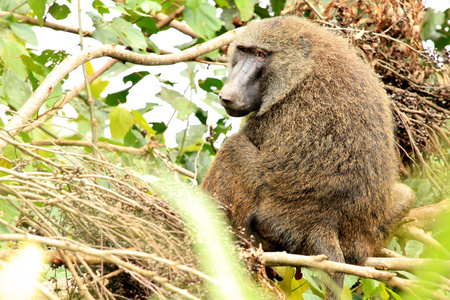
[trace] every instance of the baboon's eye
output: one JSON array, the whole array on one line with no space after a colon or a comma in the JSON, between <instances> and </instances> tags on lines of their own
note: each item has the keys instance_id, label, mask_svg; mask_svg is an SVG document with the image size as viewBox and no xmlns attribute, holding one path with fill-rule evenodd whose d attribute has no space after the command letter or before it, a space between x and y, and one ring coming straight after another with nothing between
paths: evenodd
<instances>
[{"instance_id":1,"label":"baboon's eye","mask_svg":"<svg viewBox=\"0 0 450 300\"><path fill-rule=\"evenodd\" d=\"M240 52L242 54L249 53L249 49L243 46L237 46L237 48Z\"/></svg>"},{"instance_id":2,"label":"baboon's eye","mask_svg":"<svg viewBox=\"0 0 450 300\"><path fill-rule=\"evenodd\" d=\"M261 58L265 58L267 56L266 53L265 53L261 51L258 51L254 54L258 57Z\"/></svg>"}]
</instances>

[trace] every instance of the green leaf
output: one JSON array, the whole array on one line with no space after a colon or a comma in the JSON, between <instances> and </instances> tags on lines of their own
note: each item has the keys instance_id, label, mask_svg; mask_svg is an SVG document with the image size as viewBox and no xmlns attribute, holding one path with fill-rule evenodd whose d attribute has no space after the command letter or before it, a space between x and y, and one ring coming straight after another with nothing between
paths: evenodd
<instances>
[{"instance_id":1,"label":"green leaf","mask_svg":"<svg viewBox=\"0 0 450 300\"><path fill-rule=\"evenodd\" d=\"M32 139L30 136L31 135L22 131L19 134L22 139L25 143L31 143Z\"/></svg>"},{"instance_id":2,"label":"green leaf","mask_svg":"<svg viewBox=\"0 0 450 300\"><path fill-rule=\"evenodd\" d=\"M144 33L146 33L150 35L158 32L159 30L160 29L156 26L157 22L155 19L149 17L146 17L139 19L135 24L142 29Z\"/></svg>"},{"instance_id":3,"label":"green leaf","mask_svg":"<svg viewBox=\"0 0 450 300\"><path fill-rule=\"evenodd\" d=\"M43 66L37 63L34 59L29 56L25 55L21 55L21 59L23 64L31 71L41 76L46 76L46 71Z\"/></svg>"},{"instance_id":4,"label":"green leaf","mask_svg":"<svg viewBox=\"0 0 450 300\"><path fill-rule=\"evenodd\" d=\"M208 58L213 61L214 61L218 58L219 54L219 49L217 49L212 51L211 51L204 54L202 55L207 58Z\"/></svg>"},{"instance_id":5,"label":"green leaf","mask_svg":"<svg viewBox=\"0 0 450 300\"><path fill-rule=\"evenodd\" d=\"M206 125L191 125L193 126L189 126L189 128L186 134L186 136L184 136L184 131L178 132L176 135L176 140L177 144L181 146L182 143L183 145L183 151L186 152L195 152L199 150L203 139L203 136L206 132L208 128ZM184 144L183 141L183 137L184 139Z\"/></svg>"},{"instance_id":6,"label":"green leaf","mask_svg":"<svg viewBox=\"0 0 450 300\"><path fill-rule=\"evenodd\" d=\"M69 8L65 5L60 5L56 2L52 4L49 9L49 13L57 20L62 20L66 18L70 13L71 12Z\"/></svg>"},{"instance_id":7,"label":"green leaf","mask_svg":"<svg viewBox=\"0 0 450 300\"><path fill-rule=\"evenodd\" d=\"M6 68L12 71L18 75L22 80L26 80L28 73L28 68L23 64L22 60L21 55L29 55L27 51L24 46L17 42L11 39L9 39L4 42L3 52L2 50L1 58Z\"/></svg>"},{"instance_id":8,"label":"green leaf","mask_svg":"<svg viewBox=\"0 0 450 300\"><path fill-rule=\"evenodd\" d=\"M375 290L381 283L378 281L372 279L362 278L361 277L362 285L363 283L362 288L364 296L364 299L370 299L370 297Z\"/></svg>"},{"instance_id":9,"label":"green leaf","mask_svg":"<svg viewBox=\"0 0 450 300\"><path fill-rule=\"evenodd\" d=\"M98 14L94 12L86 12L86 14L90 17L94 24L94 25L96 28L101 27L104 25L104 21L101 15Z\"/></svg>"},{"instance_id":10,"label":"green leaf","mask_svg":"<svg viewBox=\"0 0 450 300\"><path fill-rule=\"evenodd\" d=\"M195 116L200 120L201 124L206 124L207 119L208 115L208 112L203 110L204 109L198 108L196 112L195 111Z\"/></svg>"},{"instance_id":11,"label":"green leaf","mask_svg":"<svg viewBox=\"0 0 450 300\"><path fill-rule=\"evenodd\" d=\"M320 286L316 280L315 281L316 276L315 271L311 269L306 268L302 268L303 279L304 277L308 282L310 286L311 290L313 290L314 294L317 295L323 296L323 286L321 283ZM308 299L313 299L315 298L312 296L314 298L310 298Z\"/></svg>"},{"instance_id":12,"label":"green leaf","mask_svg":"<svg viewBox=\"0 0 450 300\"><path fill-rule=\"evenodd\" d=\"M241 16L241 21L243 21L243 22L247 21L253 17L254 9L254 5L253 0L236 0L235 2L238 9L239 9Z\"/></svg>"},{"instance_id":13,"label":"green leaf","mask_svg":"<svg viewBox=\"0 0 450 300\"><path fill-rule=\"evenodd\" d=\"M186 6L195 11L196 10L197 10L204 1L205 0L186 0L185 2Z\"/></svg>"},{"instance_id":14,"label":"green leaf","mask_svg":"<svg viewBox=\"0 0 450 300\"><path fill-rule=\"evenodd\" d=\"M448 32L446 32L446 35L442 34L440 35L442 36L434 41L436 49L440 50L438 51L443 51L446 46L450 45L450 36Z\"/></svg>"},{"instance_id":15,"label":"green leaf","mask_svg":"<svg viewBox=\"0 0 450 300\"><path fill-rule=\"evenodd\" d=\"M228 132L229 132L231 128L231 124L227 124L226 120L229 118L224 118L218 120L215 127L213 129L214 133L214 137L213 135L214 140L217 140L221 133L222 134L226 136Z\"/></svg>"},{"instance_id":16,"label":"green leaf","mask_svg":"<svg viewBox=\"0 0 450 300\"><path fill-rule=\"evenodd\" d=\"M344 283L347 287L351 288L358 282L359 278L358 276L346 274L345 277Z\"/></svg>"},{"instance_id":17,"label":"green leaf","mask_svg":"<svg viewBox=\"0 0 450 300\"><path fill-rule=\"evenodd\" d=\"M198 38L195 38L185 43L180 44L173 46L176 48L180 50L184 50L190 48L194 46L198 43Z\"/></svg>"},{"instance_id":18,"label":"green leaf","mask_svg":"<svg viewBox=\"0 0 450 300\"><path fill-rule=\"evenodd\" d=\"M228 116L225 109L223 107L220 103L220 101L217 95L210 93L208 93L203 101L211 107L223 117L227 117Z\"/></svg>"},{"instance_id":19,"label":"green leaf","mask_svg":"<svg viewBox=\"0 0 450 300\"><path fill-rule=\"evenodd\" d=\"M145 50L147 45L146 39L140 30L136 28L129 22L121 18L114 18L111 24L113 29L117 35L121 40L125 46L131 46L134 50L143 49Z\"/></svg>"},{"instance_id":20,"label":"green leaf","mask_svg":"<svg viewBox=\"0 0 450 300\"><path fill-rule=\"evenodd\" d=\"M188 7L185 8L184 13L184 17L187 24L200 36L207 39L213 39L216 35L216 31L220 30L221 26L221 22L216 13L216 8L207 2L203 2L197 10L193 10Z\"/></svg>"},{"instance_id":21,"label":"green leaf","mask_svg":"<svg viewBox=\"0 0 450 300\"><path fill-rule=\"evenodd\" d=\"M127 108L121 107L117 107L109 114L110 125L111 137L116 138L123 139L131 127L135 122L134 118L131 115Z\"/></svg>"},{"instance_id":22,"label":"green leaf","mask_svg":"<svg viewBox=\"0 0 450 300\"><path fill-rule=\"evenodd\" d=\"M127 132L124 138L124 146L130 147L139 148L143 147L147 142L139 131L133 128Z\"/></svg>"},{"instance_id":23,"label":"green leaf","mask_svg":"<svg viewBox=\"0 0 450 300\"><path fill-rule=\"evenodd\" d=\"M150 49L152 49L149 51L152 51L157 54L160 55L160 50L154 42L149 39L147 39L147 44Z\"/></svg>"},{"instance_id":24,"label":"green leaf","mask_svg":"<svg viewBox=\"0 0 450 300\"><path fill-rule=\"evenodd\" d=\"M183 120L188 120L189 115L197 111L197 106L191 102L185 97L179 93L173 90L170 90L164 87L163 86L161 92L158 96L163 100L167 102L173 106L178 112L178 119Z\"/></svg>"},{"instance_id":25,"label":"green leaf","mask_svg":"<svg viewBox=\"0 0 450 300\"><path fill-rule=\"evenodd\" d=\"M222 19L224 23L224 27L225 27L227 31L235 29L236 27L234 24L234 19L235 17L239 18L240 17L239 12L238 10L230 8L223 8L222 14L221 15L221 19Z\"/></svg>"},{"instance_id":26,"label":"green leaf","mask_svg":"<svg viewBox=\"0 0 450 300\"><path fill-rule=\"evenodd\" d=\"M100 98L101 94L109 85L110 81L106 80L102 80L99 78L97 78L90 84L92 95L95 98Z\"/></svg>"},{"instance_id":27,"label":"green leaf","mask_svg":"<svg viewBox=\"0 0 450 300\"><path fill-rule=\"evenodd\" d=\"M11 161L15 160L19 158L23 157L24 154L20 151L17 150L17 148L11 145L8 145L2 154ZM5 167L12 168L12 165L9 166L9 167L6 165L11 163L7 160L2 160L4 159L0 160L0 166ZM4 173L1 173L0 171L0 175L3 176Z\"/></svg>"},{"instance_id":28,"label":"green leaf","mask_svg":"<svg viewBox=\"0 0 450 300\"><path fill-rule=\"evenodd\" d=\"M3 74L2 81L6 100L7 100L9 105L16 110L20 109L26 101L31 95L31 88L29 83L24 81L16 74L6 69Z\"/></svg>"},{"instance_id":29,"label":"green leaf","mask_svg":"<svg viewBox=\"0 0 450 300\"><path fill-rule=\"evenodd\" d=\"M414 280L418 280L420 278L414 274L413 274L409 272L400 270L396 270L397 273L408 279Z\"/></svg>"},{"instance_id":30,"label":"green leaf","mask_svg":"<svg viewBox=\"0 0 450 300\"><path fill-rule=\"evenodd\" d=\"M57 50L45 50L38 56L33 58L41 65L46 65L49 69L53 69L55 66L60 64L68 55L66 52Z\"/></svg>"},{"instance_id":31,"label":"green leaf","mask_svg":"<svg viewBox=\"0 0 450 300\"><path fill-rule=\"evenodd\" d=\"M37 46L37 39L36 35L29 24L21 23L10 23L9 26L13 33L20 39L24 42L28 43L34 46Z\"/></svg>"},{"instance_id":32,"label":"green leaf","mask_svg":"<svg viewBox=\"0 0 450 300\"><path fill-rule=\"evenodd\" d=\"M148 72L136 72L131 74L124 77L123 82L126 83L131 82L132 86L131 87L115 93L109 94L106 98L104 102L110 106L117 106L117 105L122 103L123 104L127 102L127 97L129 93L129 90L142 79L150 73Z\"/></svg>"},{"instance_id":33,"label":"green leaf","mask_svg":"<svg viewBox=\"0 0 450 300\"><path fill-rule=\"evenodd\" d=\"M230 6L229 2L226 0L215 0L215 2L218 6L219 4L219 7L224 8L224 7L229 8Z\"/></svg>"},{"instance_id":34,"label":"green leaf","mask_svg":"<svg viewBox=\"0 0 450 300\"><path fill-rule=\"evenodd\" d=\"M110 82L106 80L103 80L99 78L97 78L90 84L92 95L95 98L100 98L100 94L104 91L109 84ZM87 70L88 75L90 76L94 71L93 67L90 61L89 61L85 63Z\"/></svg>"},{"instance_id":35,"label":"green leaf","mask_svg":"<svg viewBox=\"0 0 450 300\"><path fill-rule=\"evenodd\" d=\"M92 7L97 10L100 14L108 14L110 12L108 8L104 5L104 3L99 0L94 0Z\"/></svg>"},{"instance_id":36,"label":"green leaf","mask_svg":"<svg viewBox=\"0 0 450 300\"><path fill-rule=\"evenodd\" d=\"M0 0L0 10L4 12L9 12L9 11L21 14L25 14L29 13L29 11L30 7L22 0Z\"/></svg>"},{"instance_id":37,"label":"green leaf","mask_svg":"<svg viewBox=\"0 0 450 300\"><path fill-rule=\"evenodd\" d=\"M254 13L260 17L261 19L270 18L271 16L268 10L257 5L255 6L254 7Z\"/></svg>"},{"instance_id":38,"label":"green leaf","mask_svg":"<svg viewBox=\"0 0 450 300\"><path fill-rule=\"evenodd\" d=\"M154 76L162 83L172 86L174 86L175 82L170 81L170 79L165 79L161 78L161 74L162 76L161 72L160 74L155 74Z\"/></svg>"},{"instance_id":39,"label":"green leaf","mask_svg":"<svg viewBox=\"0 0 450 300\"><path fill-rule=\"evenodd\" d=\"M218 93L223 86L224 85L223 81L215 78L208 78L205 80L199 80L198 86L199 85L203 90L207 91L205 92L214 93L212 92Z\"/></svg>"},{"instance_id":40,"label":"green leaf","mask_svg":"<svg viewBox=\"0 0 450 300\"><path fill-rule=\"evenodd\" d=\"M143 1L145 2L141 3L140 7L142 10L143 11L148 14L154 12L160 12L162 9L162 7L158 2L154 1Z\"/></svg>"},{"instance_id":41,"label":"green leaf","mask_svg":"<svg viewBox=\"0 0 450 300\"><path fill-rule=\"evenodd\" d=\"M383 300L387 300L390 298L389 294L386 290L386 285L383 283L379 283L376 289L372 291L372 295L374 296L376 295L377 297L375 298ZM376 297L374 297L369 297L369 299L372 299Z\"/></svg>"},{"instance_id":42,"label":"green leaf","mask_svg":"<svg viewBox=\"0 0 450 300\"><path fill-rule=\"evenodd\" d=\"M76 121L77 127L77 131L78 133L83 135L87 134L90 130L91 128L91 124L88 120L84 119L81 119Z\"/></svg>"},{"instance_id":43,"label":"green leaf","mask_svg":"<svg viewBox=\"0 0 450 300\"><path fill-rule=\"evenodd\" d=\"M284 9L285 4L285 0L270 0L271 5L272 9L275 14L275 15L279 16L281 11Z\"/></svg>"},{"instance_id":44,"label":"green leaf","mask_svg":"<svg viewBox=\"0 0 450 300\"><path fill-rule=\"evenodd\" d=\"M424 15L424 19L422 23L422 28L420 34L422 39L425 40L429 39L434 40L438 38L439 38L439 33L437 33L437 31L436 26L441 25L445 20L445 13L428 8L428 9L425 10Z\"/></svg>"},{"instance_id":45,"label":"green leaf","mask_svg":"<svg viewBox=\"0 0 450 300\"><path fill-rule=\"evenodd\" d=\"M137 123L142 129L146 130L148 134L154 134L156 133L154 129L150 127L147 121L138 111L134 110L132 110L132 113L135 118Z\"/></svg>"},{"instance_id":46,"label":"green leaf","mask_svg":"<svg viewBox=\"0 0 450 300\"><path fill-rule=\"evenodd\" d=\"M122 103L123 104L127 102L127 97L131 88L131 87L124 90L114 93L109 94L106 98L105 101L106 104L110 106L116 106Z\"/></svg>"},{"instance_id":47,"label":"green leaf","mask_svg":"<svg viewBox=\"0 0 450 300\"><path fill-rule=\"evenodd\" d=\"M422 254L424 249L423 244L415 240L409 240L405 246L405 253L407 257L413 258L417 258Z\"/></svg>"},{"instance_id":48,"label":"green leaf","mask_svg":"<svg viewBox=\"0 0 450 300\"><path fill-rule=\"evenodd\" d=\"M40 23L41 28L43 24L43 19L45 12L46 1L40 0L29 0L27 1L30 7L31 8L38 19Z\"/></svg>"},{"instance_id":49,"label":"green leaf","mask_svg":"<svg viewBox=\"0 0 450 300\"><path fill-rule=\"evenodd\" d=\"M185 167L189 170L193 172L197 171L197 180L201 181L205 175L211 164L211 158L208 151L201 151L199 154L197 149L197 151L190 154L185 155L184 157Z\"/></svg>"},{"instance_id":50,"label":"green leaf","mask_svg":"<svg viewBox=\"0 0 450 300\"><path fill-rule=\"evenodd\" d=\"M286 298L290 299L292 290L292 285L291 283L293 276L294 278L295 270L293 267L283 266L285 267L277 267L276 269L283 278L283 280L278 282L277 281L277 286L283 291L286 297Z\"/></svg>"},{"instance_id":51,"label":"green leaf","mask_svg":"<svg viewBox=\"0 0 450 300\"><path fill-rule=\"evenodd\" d=\"M45 102L48 107L53 107L54 104L61 99L63 93L62 84L60 81L55 87L52 92L47 99L46 102Z\"/></svg>"},{"instance_id":52,"label":"green leaf","mask_svg":"<svg viewBox=\"0 0 450 300\"><path fill-rule=\"evenodd\" d=\"M161 134L165 132L168 127L167 126L164 122L159 122L161 123L149 123L151 124L153 129L155 132L155 134Z\"/></svg>"},{"instance_id":53,"label":"green leaf","mask_svg":"<svg viewBox=\"0 0 450 300\"><path fill-rule=\"evenodd\" d=\"M148 112L152 110L154 110L152 109L159 106L159 104L153 103L146 103L145 107L137 110L141 115L143 115Z\"/></svg>"},{"instance_id":54,"label":"green leaf","mask_svg":"<svg viewBox=\"0 0 450 300\"><path fill-rule=\"evenodd\" d=\"M388 288L386 288L387 292L391 295L394 300L403 300L403 298L399 295L390 289Z\"/></svg>"},{"instance_id":55,"label":"green leaf","mask_svg":"<svg viewBox=\"0 0 450 300\"><path fill-rule=\"evenodd\" d=\"M107 25L97 27L93 33L92 32L92 37L97 40L103 44L117 44L119 43L118 36L113 28L109 24Z\"/></svg>"},{"instance_id":56,"label":"green leaf","mask_svg":"<svg viewBox=\"0 0 450 300\"><path fill-rule=\"evenodd\" d=\"M12 205L5 199L2 199L2 201L0 201L0 218L4 221L8 223L14 218L19 216L20 212ZM9 228L2 224L0 224L0 234L11 233L13 233L13 230Z\"/></svg>"},{"instance_id":57,"label":"green leaf","mask_svg":"<svg viewBox=\"0 0 450 300\"><path fill-rule=\"evenodd\" d=\"M136 84L146 76L150 74L149 72L145 71L141 72L136 72L126 76L123 79L123 81L126 85L126 83L131 82L133 86Z\"/></svg>"}]
</instances>

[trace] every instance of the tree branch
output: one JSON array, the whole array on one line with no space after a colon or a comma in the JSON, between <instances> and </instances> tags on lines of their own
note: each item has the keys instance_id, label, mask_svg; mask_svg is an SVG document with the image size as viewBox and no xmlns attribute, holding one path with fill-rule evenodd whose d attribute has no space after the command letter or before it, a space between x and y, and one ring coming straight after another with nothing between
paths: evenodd
<instances>
[{"instance_id":1,"label":"tree branch","mask_svg":"<svg viewBox=\"0 0 450 300\"><path fill-rule=\"evenodd\" d=\"M120 60L142 65L165 65L192 60L201 55L207 53L231 42L241 29L239 28L226 33L214 39L185 50L179 53L159 56L154 54L144 55L135 53L125 50L119 49L112 45L105 45L84 50L79 55L67 58L51 72L26 102L11 119L9 123L4 127L4 131L0 134L15 137L26 124L27 126L28 121L44 102L51 93L57 84L69 73L85 62L99 57L108 56ZM7 144L2 140L0 143L0 153L6 148Z\"/></svg>"},{"instance_id":2,"label":"tree branch","mask_svg":"<svg viewBox=\"0 0 450 300\"><path fill-rule=\"evenodd\" d=\"M33 25L40 26L39 20L36 18L29 17L19 14L1 11L0 12L0 17L4 17L12 14L14 18L23 23L25 23ZM68 26L50 22L46 21L43 22L43 27L47 27L52 29L57 30L63 31L76 34L79 34L79 29L75 27ZM84 31L82 32L84 36L89 36L89 38L92 34L92 32L90 31Z\"/></svg>"},{"instance_id":3,"label":"tree branch","mask_svg":"<svg viewBox=\"0 0 450 300\"><path fill-rule=\"evenodd\" d=\"M412 209L409 213L406 219L410 219L414 220L414 225L425 230L431 230L442 215L450 212L450 199L447 199L435 204L425 206Z\"/></svg>"},{"instance_id":4,"label":"tree branch","mask_svg":"<svg viewBox=\"0 0 450 300\"><path fill-rule=\"evenodd\" d=\"M415 285L414 283L408 280L396 277L396 273L378 271L371 267L353 265L326 260L326 256L322 255L312 256L306 256L293 254L289 254L281 252L265 252L263 256L266 266L284 266L305 267L312 268L324 271L328 273L342 273L355 275L360 277L376 279L377 280L385 283L391 286L404 290L412 289Z\"/></svg>"},{"instance_id":5,"label":"tree branch","mask_svg":"<svg viewBox=\"0 0 450 300\"><path fill-rule=\"evenodd\" d=\"M376 268L378 270L402 270L412 272L429 267L433 265L438 265L450 270L450 261L440 259L414 258L400 257L392 258L370 257L365 261L364 265L370 267Z\"/></svg>"},{"instance_id":6,"label":"tree branch","mask_svg":"<svg viewBox=\"0 0 450 300\"><path fill-rule=\"evenodd\" d=\"M154 14L154 18L160 22L157 24L167 25L178 30L179 31L194 38L200 38L200 36L195 33L191 28L178 21L173 19L180 10L180 15L183 10L184 10L184 6L183 6L178 9L170 16L168 16L162 13Z\"/></svg>"}]
</instances>

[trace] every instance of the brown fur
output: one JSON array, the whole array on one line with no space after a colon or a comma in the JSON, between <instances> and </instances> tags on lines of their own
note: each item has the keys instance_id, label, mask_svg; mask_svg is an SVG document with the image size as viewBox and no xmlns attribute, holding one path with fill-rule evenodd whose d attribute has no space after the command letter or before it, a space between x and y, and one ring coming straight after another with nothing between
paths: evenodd
<instances>
[{"instance_id":1,"label":"brown fur","mask_svg":"<svg viewBox=\"0 0 450 300\"><path fill-rule=\"evenodd\" d=\"M279 17L250 23L231 46L230 55L235 55L237 45L250 46L255 45L271 53L264 76L262 105L259 110L249 114L242 129L226 141L217 155L202 184L203 188L229 209L227 215L234 228L245 228L255 235L266 251L281 250L305 255L326 254L330 260L359 264L382 248L395 225L409 211L414 197L409 189L397 183L397 159L394 141L394 126L389 100L374 72L357 55L348 42L305 19L294 17ZM336 275L335 280L342 286L343 275Z\"/></svg>"}]
</instances>

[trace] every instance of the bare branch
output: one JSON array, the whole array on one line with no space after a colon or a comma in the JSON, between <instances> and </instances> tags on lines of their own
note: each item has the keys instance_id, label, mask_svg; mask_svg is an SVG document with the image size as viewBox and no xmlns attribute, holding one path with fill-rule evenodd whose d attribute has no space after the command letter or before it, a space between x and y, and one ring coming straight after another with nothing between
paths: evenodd
<instances>
[{"instance_id":1,"label":"bare branch","mask_svg":"<svg viewBox=\"0 0 450 300\"><path fill-rule=\"evenodd\" d=\"M450 270L450 261L446 260L438 259L432 259L412 258L402 257L390 258L370 257L365 261L364 265L369 267L373 267L379 270L402 270L406 271L411 272L425 268L434 265L438 265Z\"/></svg>"},{"instance_id":2,"label":"bare branch","mask_svg":"<svg viewBox=\"0 0 450 300\"><path fill-rule=\"evenodd\" d=\"M55 67L22 107L16 113L5 127L1 135L8 135L12 137L16 136L25 125L27 125L28 121L44 102L59 82L69 73L82 64L92 59L107 56L120 60L143 65L165 65L192 60L201 55L216 49L231 42L241 29L239 28L226 33L216 38L183 51L179 53L159 56L154 54L144 55L117 48L112 45L106 45L90 48L83 51L78 55L65 59L59 66ZM3 139L0 143L0 152L4 152L3 151L7 145Z\"/></svg>"}]
</instances>

